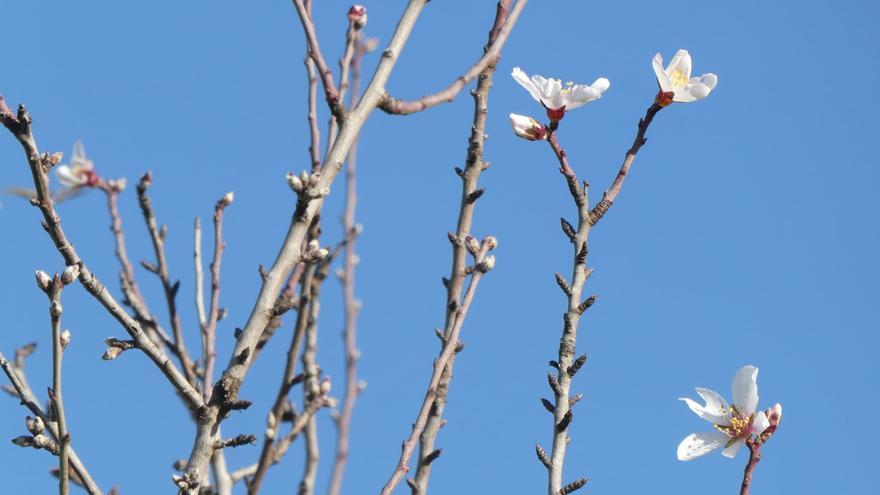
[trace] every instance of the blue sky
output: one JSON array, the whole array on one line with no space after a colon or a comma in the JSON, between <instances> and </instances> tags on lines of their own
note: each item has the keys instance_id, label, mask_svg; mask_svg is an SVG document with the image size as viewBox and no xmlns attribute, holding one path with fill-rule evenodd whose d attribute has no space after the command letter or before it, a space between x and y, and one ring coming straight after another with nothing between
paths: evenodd
<instances>
[{"instance_id":1,"label":"blue sky","mask_svg":"<svg viewBox=\"0 0 880 495\"><path fill-rule=\"evenodd\" d=\"M564 303L552 273L569 271L568 244L559 230L557 218L576 216L549 148L514 138L507 123L507 113L543 113L507 75L513 67L581 83L608 76L612 86L602 99L567 115L558 132L577 172L593 184L594 197L610 183L656 90L650 57L688 48L696 73L716 72L720 84L706 101L667 108L658 115L618 202L591 237L589 292L600 298L582 321L578 349L591 355L572 388L586 396L576 409L565 479L587 476L593 493L736 492L745 460L712 455L686 464L674 459L677 442L705 424L675 400L702 385L728 395L733 372L744 364L758 365L762 406L783 402L785 418L757 470L753 493L868 493L875 488L877 430L860 419L879 406L877 281L880 276L877 180L875 90L880 84L876 55L878 6L872 2L707 2L697 6L664 7L651 2L531 1L503 54L491 96L486 157L494 165L483 176L474 233L499 237L498 264L481 286L462 335L467 346L459 359L432 479L432 493L540 493L546 480L532 446L550 441L551 421L537 399L547 395L546 363L556 352ZM151 3L31 1L4 4L4 48L0 90L11 103L28 103L42 149L68 152L79 138L103 175L135 181L146 169L154 172L153 200L159 220L169 225L167 248L173 277L181 279L180 304L191 349L199 344L192 298L191 229L195 216L208 220L214 200L233 189L237 201L227 210L223 302L230 315L220 326L221 353L231 348L233 328L245 322L258 288L257 266L274 260L295 202L283 174L307 167L303 37L290 2L160 2ZM451 169L464 162L472 101L464 95L453 103L408 118L373 114L360 141L360 221L364 226L357 292L365 303L360 322L361 376L369 383L357 406L345 493L375 493L390 474L421 399L438 345L432 329L442 324L444 294L440 279L450 268L446 231L454 229L460 185ZM74 446L104 488L118 482L125 494L168 492L173 461L188 456L193 434L191 422L151 362L135 354L103 363L103 338L125 334L80 287L65 291L64 320L74 339L65 357L65 400ZM4 283L0 285L0 346L7 355L24 342L37 341L41 347L28 363L30 383L41 392L49 382L49 328L44 296L33 286L33 271L62 269L33 207L5 196L0 211ZM392 94L412 98L444 87L480 54L495 3L458 1L429 3L388 85ZM115 291L117 271L103 196L91 193L59 207L68 235L95 272ZM226 434L260 433L279 379L290 323L254 367L241 394L255 405L224 424ZM45 472L57 462L44 453L20 448L0 442L0 473L9 492L47 493L55 488ZM322 306L319 364L340 383L342 376L340 290L329 281ZM317 2L315 14L326 57L335 62L342 48L347 3ZM120 199L133 260L153 259L132 189ZM0 140L0 186L25 185L30 178L18 144L7 135ZM301 445L268 476L264 493L290 493L301 475ZM387 41L405 1L370 3L368 34ZM0 440L22 435L24 410L11 399L0 401ZM340 181L325 208L325 243L339 239ZM319 492L323 492L333 451L333 426L324 414ZM161 293L157 279L139 268L139 282L161 315ZM228 453L232 469L253 461L257 448L241 448Z\"/></svg>"}]
</instances>

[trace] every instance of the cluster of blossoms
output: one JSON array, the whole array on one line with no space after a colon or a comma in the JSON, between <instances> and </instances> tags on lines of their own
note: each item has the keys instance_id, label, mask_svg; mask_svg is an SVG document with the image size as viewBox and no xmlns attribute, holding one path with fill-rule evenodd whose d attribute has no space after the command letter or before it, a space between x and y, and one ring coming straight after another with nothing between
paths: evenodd
<instances>
[{"instance_id":1,"label":"cluster of blossoms","mask_svg":"<svg viewBox=\"0 0 880 495\"><path fill-rule=\"evenodd\" d=\"M759 400L757 382L758 368L748 365L740 369L734 376L732 387L733 404L729 404L721 395L714 391L703 388L696 388L697 393L705 402L704 406L688 398L681 398L693 412L713 425L714 431L694 433L685 438L679 445L677 451L678 459L684 461L691 460L723 447L722 455L732 459L741 447L750 439L773 431L781 420L782 408L780 403L765 411L757 411L757 405Z\"/></svg>"},{"instance_id":2,"label":"cluster of blossoms","mask_svg":"<svg viewBox=\"0 0 880 495\"><path fill-rule=\"evenodd\" d=\"M515 134L519 137L532 141L546 139L548 132L554 130L567 111L577 108L600 98L610 86L610 81L602 76L589 85L576 84L569 82L564 85L559 79L548 78L538 75L529 76L517 66L511 74L515 81L525 88L545 109L550 122L550 129L531 117L510 113L510 120ZM709 73L691 79L691 58L687 50L678 50L669 65L664 69L662 65L663 60L659 52L653 59L653 65L658 85L660 89L655 101L661 106L666 106L674 102L692 102L706 97L716 87L718 79L715 74Z\"/></svg>"}]
</instances>

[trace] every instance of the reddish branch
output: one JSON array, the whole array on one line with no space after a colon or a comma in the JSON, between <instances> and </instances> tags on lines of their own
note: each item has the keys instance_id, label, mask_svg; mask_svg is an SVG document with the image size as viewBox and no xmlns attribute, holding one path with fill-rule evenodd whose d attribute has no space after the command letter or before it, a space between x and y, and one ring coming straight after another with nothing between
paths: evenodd
<instances>
[{"instance_id":1,"label":"reddish branch","mask_svg":"<svg viewBox=\"0 0 880 495\"><path fill-rule=\"evenodd\" d=\"M315 25L311 16L310 9L306 7L303 0L292 0L296 9L302 24L308 47L310 57L314 61L321 79L325 94L325 98L332 114L337 120L341 120L344 116L344 109L341 101L339 92L334 81L333 74L326 62L321 51L318 39Z\"/></svg>"},{"instance_id":2,"label":"reddish branch","mask_svg":"<svg viewBox=\"0 0 880 495\"><path fill-rule=\"evenodd\" d=\"M624 181L636 156L640 149L647 141L645 134L654 117L663 107L655 102L646 112L645 117L639 121L637 134L631 147L627 152L622 165L617 175L610 188L604 193L602 198L591 211L590 216L590 221L593 225L600 220L610 208L620 191Z\"/></svg>"},{"instance_id":3,"label":"reddish branch","mask_svg":"<svg viewBox=\"0 0 880 495\"><path fill-rule=\"evenodd\" d=\"M482 57L462 75L457 78L446 88L436 93L424 96L416 100L403 100L384 94L377 107L389 114L402 115L416 113L441 104L453 101L459 92L470 82L484 71L488 66L496 64L501 51L521 12L528 0L518 0L511 10L512 0L498 1L497 11L494 24L489 34L489 42L485 48Z\"/></svg>"}]
</instances>

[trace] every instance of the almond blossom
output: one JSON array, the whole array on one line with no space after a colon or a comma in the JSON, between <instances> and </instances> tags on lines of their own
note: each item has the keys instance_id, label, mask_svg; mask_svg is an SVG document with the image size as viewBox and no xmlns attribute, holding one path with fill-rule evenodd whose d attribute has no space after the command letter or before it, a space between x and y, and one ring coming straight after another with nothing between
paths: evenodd
<instances>
[{"instance_id":1,"label":"almond blossom","mask_svg":"<svg viewBox=\"0 0 880 495\"><path fill-rule=\"evenodd\" d=\"M735 374L732 387L733 401L731 406L719 393L703 388L696 388L697 393L707 404L702 405L688 398L681 398L694 413L713 424L714 431L691 434L680 443L677 450L678 460L687 461L699 457L719 448L724 448L722 453L725 457L733 458L746 441L754 435L760 435L772 424L764 411L756 411L758 400L758 390L756 382L758 368L748 365L742 368ZM781 417L781 406L779 408Z\"/></svg>"},{"instance_id":2,"label":"almond blossom","mask_svg":"<svg viewBox=\"0 0 880 495\"><path fill-rule=\"evenodd\" d=\"M518 67L515 67L511 74L515 81L527 90L535 100L541 103L547 109L547 114L551 121L559 121L564 117L565 111L573 109L600 98L610 85L610 81L602 76L595 80L592 85L584 85L568 82L563 86L561 80L548 78L538 75L529 76Z\"/></svg>"},{"instance_id":3,"label":"almond blossom","mask_svg":"<svg viewBox=\"0 0 880 495\"><path fill-rule=\"evenodd\" d=\"M63 164L58 166L55 171L59 182L64 186L70 188L76 188L86 186L93 187L98 184L100 178L94 170L94 163L86 157L84 147L81 141L77 141L74 145L72 157L69 164Z\"/></svg>"},{"instance_id":4,"label":"almond blossom","mask_svg":"<svg viewBox=\"0 0 880 495\"><path fill-rule=\"evenodd\" d=\"M680 49L675 54L667 67L663 68L663 57L658 52L654 57L652 62L657 81L660 88L660 92L657 97L657 102L662 106L666 106L673 102L691 102L705 98L717 86L718 78L714 73L707 73L699 77L691 78L692 63L690 54L685 49Z\"/></svg>"}]
</instances>

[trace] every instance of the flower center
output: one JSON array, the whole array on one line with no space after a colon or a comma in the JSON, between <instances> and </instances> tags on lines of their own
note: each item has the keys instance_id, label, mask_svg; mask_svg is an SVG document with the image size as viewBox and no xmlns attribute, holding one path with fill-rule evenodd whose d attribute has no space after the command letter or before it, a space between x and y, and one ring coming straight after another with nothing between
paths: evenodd
<instances>
[{"instance_id":1,"label":"flower center","mask_svg":"<svg viewBox=\"0 0 880 495\"><path fill-rule=\"evenodd\" d=\"M715 428L728 436L732 439L744 438L751 435L751 425L754 418L754 413L747 417L744 417L742 413L733 405L730 410L732 414L728 425L722 425L714 424Z\"/></svg>"},{"instance_id":2,"label":"flower center","mask_svg":"<svg viewBox=\"0 0 880 495\"><path fill-rule=\"evenodd\" d=\"M683 71L679 69L675 69L671 75L670 74L670 79L672 83L673 87L680 87L685 85L688 81L688 77Z\"/></svg>"}]
</instances>

